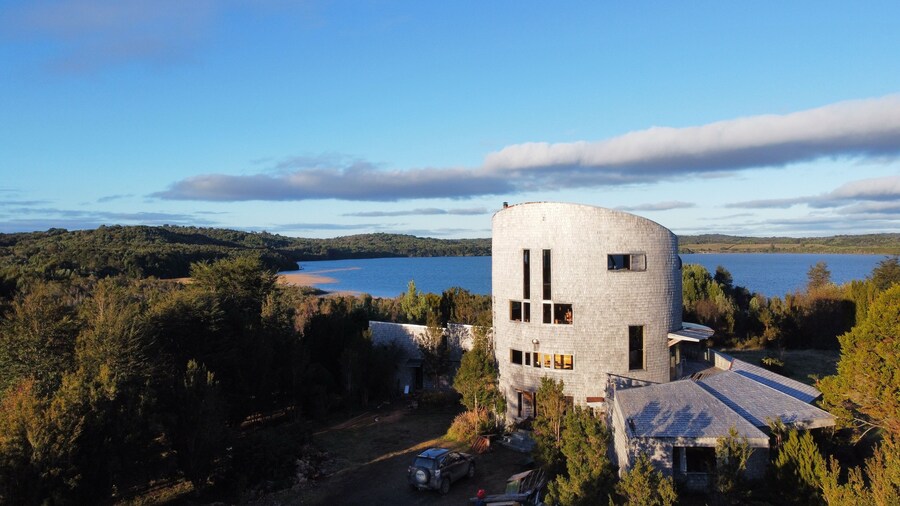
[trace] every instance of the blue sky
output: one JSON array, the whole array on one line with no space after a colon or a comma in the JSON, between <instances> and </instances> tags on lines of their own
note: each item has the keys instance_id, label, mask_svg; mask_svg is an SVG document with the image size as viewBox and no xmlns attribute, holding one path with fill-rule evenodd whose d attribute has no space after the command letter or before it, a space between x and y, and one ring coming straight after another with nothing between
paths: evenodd
<instances>
[{"instance_id":1,"label":"blue sky","mask_svg":"<svg viewBox=\"0 0 900 506\"><path fill-rule=\"evenodd\" d=\"M443 238L490 236L490 217L504 202L567 201L620 209L651 218L679 234L718 233L760 236L812 236L900 231L900 4L896 2L688 2L465 2L166 0L6 0L0 6L0 232L94 228L102 224L179 224L268 231L292 236L326 237L375 232L404 233Z\"/></svg>"}]
</instances>

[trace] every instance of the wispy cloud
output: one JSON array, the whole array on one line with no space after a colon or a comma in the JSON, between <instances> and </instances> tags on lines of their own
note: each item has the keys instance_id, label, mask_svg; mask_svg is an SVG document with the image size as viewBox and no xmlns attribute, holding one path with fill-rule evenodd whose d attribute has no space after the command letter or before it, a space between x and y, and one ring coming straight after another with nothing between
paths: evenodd
<instances>
[{"instance_id":1,"label":"wispy cloud","mask_svg":"<svg viewBox=\"0 0 900 506\"><path fill-rule=\"evenodd\" d=\"M677 201L663 201L665 202L652 203L629 206L620 206L615 209L626 211L663 211L675 209L680 209L696 207L696 204L687 202Z\"/></svg>"},{"instance_id":2,"label":"wispy cloud","mask_svg":"<svg viewBox=\"0 0 900 506\"><path fill-rule=\"evenodd\" d=\"M5 9L5 21L2 25L3 31L18 39L48 41L56 52L49 66L57 71L81 73L115 65L135 62L162 65L193 60L195 47L207 34L220 6L213 0L138 0L118 1L96 0L69 0L47 1L26 2L22 7Z\"/></svg>"},{"instance_id":3,"label":"wispy cloud","mask_svg":"<svg viewBox=\"0 0 900 506\"><path fill-rule=\"evenodd\" d=\"M192 177L173 184L168 190L155 193L150 196L166 199L185 200L229 201L264 200L276 201L330 199L370 201L394 201L425 198L466 198L474 195L493 194L509 192L514 188L508 179L463 169L416 169L401 171L380 170L368 162L356 161L347 166L330 168L314 166L295 171L239 176L211 174Z\"/></svg>"},{"instance_id":4,"label":"wispy cloud","mask_svg":"<svg viewBox=\"0 0 900 506\"><path fill-rule=\"evenodd\" d=\"M103 225L121 224L126 225L134 224L153 225L173 224L194 225L214 225L211 221L187 214L152 212L139 212L127 213L64 209L24 207L7 210L11 216L0 215L0 232L4 233L19 232L28 232L53 228L63 228L75 230L93 229ZM21 217L23 216L40 216L39 218Z\"/></svg>"},{"instance_id":5,"label":"wispy cloud","mask_svg":"<svg viewBox=\"0 0 900 506\"><path fill-rule=\"evenodd\" d=\"M96 200L97 203L105 203L109 202L133 197L133 194L121 194L119 195L112 195L101 197Z\"/></svg>"},{"instance_id":6,"label":"wispy cloud","mask_svg":"<svg viewBox=\"0 0 900 506\"><path fill-rule=\"evenodd\" d=\"M776 167L823 158L887 160L900 154L900 94L880 98L843 102L785 115L764 115L728 120L695 127L677 128L656 127L598 141L516 144L487 155L481 168L421 168L405 170L388 170L362 160L347 161L333 155L322 157L295 157L276 163L271 171L253 175L204 174L182 180L151 196L164 199L220 201L333 199L359 201L393 201L428 198L466 198L479 196L635 184L650 184L685 177L720 177L734 171Z\"/></svg>"},{"instance_id":7,"label":"wispy cloud","mask_svg":"<svg viewBox=\"0 0 900 506\"><path fill-rule=\"evenodd\" d=\"M290 223L288 224L280 224L269 227L265 227L266 231L275 232L319 231L326 231L330 230L339 231L357 230L378 231L388 230L399 225L395 224L385 224L381 223L377 224L368 223L360 224L315 223Z\"/></svg>"},{"instance_id":8,"label":"wispy cloud","mask_svg":"<svg viewBox=\"0 0 900 506\"><path fill-rule=\"evenodd\" d=\"M832 191L818 195L802 196L790 198L753 200L726 204L725 207L732 208L748 208L755 209L778 208L787 208L797 205L805 204L814 208L836 208L864 202L884 202L890 204L895 204L900 201L900 176L888 176L884 177L872 178L853 181L844 184Z\"/></svg>"},{"instance_id":9,"label":"wispy cloud","mask_svg":"<svg viewBox=\"0 0 900 506\"><path fill-rule=\"evenodd\" d=\"M38 200L0 200L0 206L31 206L47 204L50 201Z\"/></svg>"},{"instance_id":10,"label":"wispy cloud","mask_svg":"<svg viewBox=\"0 0 900 506\"><path fill-rule=\"evenodd\" d=\"M440 228L438 229L412 229L406 230L401 233L422 237L430 237L463 236L469 238L490 237L491 233L491 229L474 229L452 228Z\"/></svg>"},{"instance_id":11,"label":"wispy cloud","mask_svg":"<svg viewBox=\"0 0 900 506\"><path fill-rule=\"evenodd\" d=\"M445 215L452 215L467 216L488 214L492 212L484 208L456 209L422 208L416 209L392 211L367 211L351 213L346 213L342 216L353 217L385 217L408 216Z\"/></svg>"}]
</instances>

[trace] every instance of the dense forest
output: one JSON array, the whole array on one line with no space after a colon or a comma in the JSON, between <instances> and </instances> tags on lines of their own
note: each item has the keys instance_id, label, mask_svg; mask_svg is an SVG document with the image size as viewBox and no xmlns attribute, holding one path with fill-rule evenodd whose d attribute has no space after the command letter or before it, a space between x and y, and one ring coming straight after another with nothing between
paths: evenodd
<instances>
[{"instance_id":1,"label":"dense forest","mask_svg":"<svg viewBox=\"0 0 900 506\"><path fill-rule=\"evenodd\" d=\"M245 232L225 229L172 226L104 226L94 230L72 231L53 229L43 232L0 234L0 281L22 275L60 279L72 276L97 276L124 275L135 277L177 278L187 276L192 263L252 254L260 258L266 267L279 270L294 270L298 261L388 257L485 256L491 253L491 239L437 239L395 234L364 234L325 239L294 238L263 232ZM807 252L900 254L900 233L819 238L758 238L715 235L680 237L682 252Z\"/></svg>"},{"instance_id":2,"label":"dense forest","mask_svg":"<svg viewBox=\"0 0 900 506\"><path fill-rule=\"evenodd\" d=\"M193 265L190 284L122 276L23 280L9 297L0 297L0 504L92 504L114 502L142 493L150 483L174 479L190 481L196 497L237 499L248 487L289 481L310 434L306 421L389 398L397 393L392 381L398 350L373 346L367 330L369 319L441 324L448 320L489 325L490 299L455 288L440 294L420 294L411 283L408 293L393 299L331 296L319 297L297 287L276 284L276 276L256 257L238 257ZM275 419L281 424L275 433L265 430Z\"/></svg>"},{"instance_id":3,"label":"dense forest","mask_svg":"<svg viewBox=\"0 0 900 506\"><path fill-rule=\"evenodd\" d=\"M267 268L282 270L295 270L297 261L358 258L456 256L490 255L490 239L435 239L396 234L365 234L326 239L293 238L264 232L256 233L222 229L173 226L105 226L94 230L72 231L53 229L43 232L0 234L0 278L23 273L40 277L65 278L71 275L88 276L107 276L121 274L136 277L174 278L187 276L191 263L252 254L259 257Z\"/></svg>"},{"instance_id":4,"label":"dense forest","mask_svg":"<svg viewBox=\"0 0 900 506\"><path fill-rule=\"evenodd\" d=\"M58 231L0 236L3 260L0 282L0 504L81 504L112 503L142 494L152 483L189 482L196 499L238 501L248 489L289 484L310 439L310 422L335 412L363 407L397 395L391 381L398 351L373 345L367 330L368 320L420 323L436 329L448 321L490 326L491 300L456 287L439 294L421 294L411 282L408 291L394 298L374 299L369 296L320 296L301 288L275 283L280 261L311 255L445 254L483 253L478 241L440 241L403 236L375 235L326 240L291 239L272 235L177 227L107 227L87 232ZM810 268L806 289L772 299L734 285L730 274L722 267L711 273L697 264L682 269L684 317L716 328L715 345L767 349L772 354L765 366L778 370L779 350L799 348L866 350L861 344L895 331L875 321L897 319L900 259L887 256L866 279L835 286L825 263ZM858 415L869 400L830 398L834 409L861 423L860 432L876 435L897 430L895 412ZM874 359L885 361L884 374L894 374L900 352L883 344L876 356L846 362L846 377L830 382L831 391L844 392ZM446 362L439 347L424 351L430 374L441 374ZM152 277L165 272L193 277L188 285ZM878 410L893 409L891 403L879 401Z\"/></svg>"}]
</instances>

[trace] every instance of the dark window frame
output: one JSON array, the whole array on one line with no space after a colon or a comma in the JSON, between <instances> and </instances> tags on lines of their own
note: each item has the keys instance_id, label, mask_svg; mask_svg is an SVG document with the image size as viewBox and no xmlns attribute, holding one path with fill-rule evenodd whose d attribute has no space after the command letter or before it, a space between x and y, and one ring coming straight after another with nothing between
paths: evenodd
<instances>
[{"instance_id":1,"label":"dark window frame","mask_svg":"<svg viewBox=\"0 0 900 506\"><path fill-rule=\"evenodd\" d=\"M510 363L518 365L523 365L523 352L520 350L510 349Z\"/></svg>"},{"instance_id":2,"label":"dark window frame","mask_svg":"<svg viewBox=\"0 0 900 506\"><path fill-rule=\"evenodd\" d=\"M530 274L530 249L523 249L523 299L531 299L530 288L531 277Z\"/></svg>"},{"instance_id":3,"label":"dark window frame","mask_svg":"<svg viewBox=\"0 0 900 506\"><path fill-rule=\"evenodd\" d=\"M523 319L522 302L513 300L510 300L510 312L509 317L510 321L522 321Z\"/></svg>"},{"instance_id":4,"label":"dark window frame","mask_svg":"<svg viewBox=\"0 0 900 506\"><path fill-rule=\"evenodd\" d=\"M568 325L573 323L573 309L572 304L553 303L553 324L563 324Z\"/></svg>"},{"instance_id":5,"label":"dark window frame","mask_svg":"<svg viewBox=\"0 0 900 506\"><path fill-rule=\"evenodd\" d=\"M646 253L617 253L607 255L607 270L619 272L621 271L642 272L646 271L647 266Z\"/></svg>"},{"instance_id":6,"label":"dark window frame","mask_svg":"<svg viewBox=\"0 0 900 506\"><path fill-rule=\"evenodd\" d=\"M542 252L542 292L543 300L552 300L552 271L551 250L545 248Z\"/></svg>"},{"instance_id":7,"label":"dark window frame","mask_svg":"<svg viewBox=\"0 0 900 506\"><path fill-rule=\"evenodd\" d=\"M645 370L645 352L644 325L630 325L628 328L628 363L629 371L641 370Z\"/></svg>"}]
</instances>

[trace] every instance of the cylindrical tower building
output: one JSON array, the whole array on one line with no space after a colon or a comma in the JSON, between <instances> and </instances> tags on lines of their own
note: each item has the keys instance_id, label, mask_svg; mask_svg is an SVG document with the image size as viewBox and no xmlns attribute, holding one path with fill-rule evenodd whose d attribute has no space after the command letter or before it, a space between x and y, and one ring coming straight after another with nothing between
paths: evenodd
<instances>
[{"instance_id":1,"label":"cylindrical tower building","mask_svg":"<svg viewBox=\"0 0 900 506\"><path fill-rule=\"evenodd\" d=\"M681 329L682 301L681 261L677 253L677 238L671 231L650 220L626 213L592 206L562 203L528 203L505 206L492 219L492 287L495 348L499 365L500 386L507 399L507 416L511 419L525 419L534 415L534 396L543 375L565 382L565 393L578 405L602 403L609 374L651 382L670 381L669 333Z\"/></svg>"}]
</instances>

